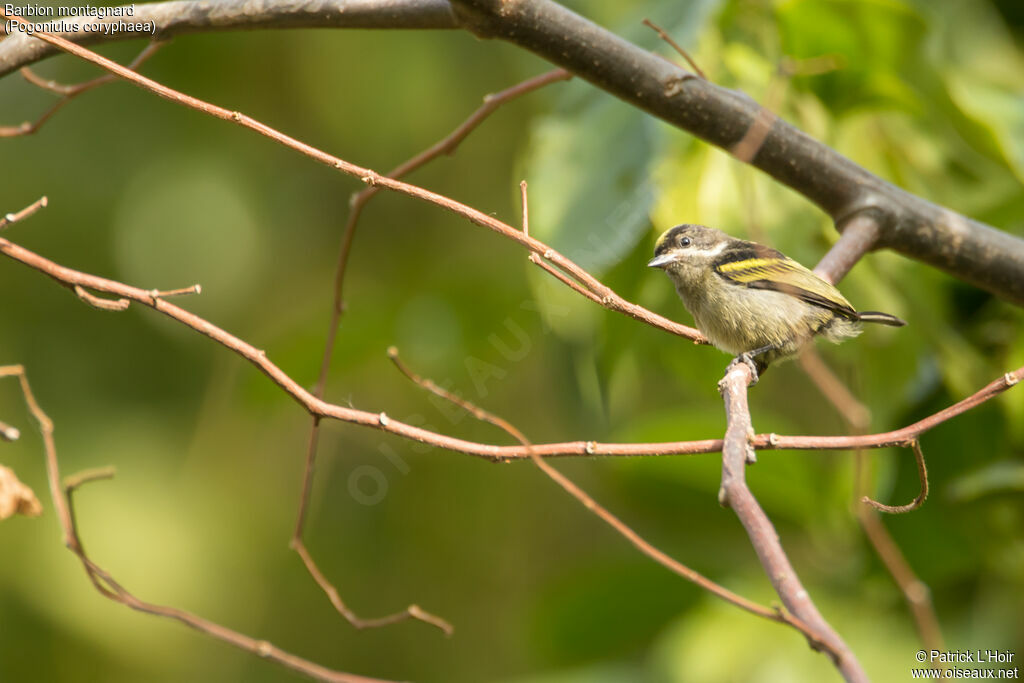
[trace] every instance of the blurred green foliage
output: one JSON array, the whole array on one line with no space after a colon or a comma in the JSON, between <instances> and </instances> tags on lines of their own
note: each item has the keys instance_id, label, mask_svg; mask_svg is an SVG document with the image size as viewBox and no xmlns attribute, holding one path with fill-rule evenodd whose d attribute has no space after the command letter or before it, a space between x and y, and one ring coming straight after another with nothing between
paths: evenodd
<instances>
[{"instance_id":1,"label":"blurred green foliage","mask_svg":"<svg viewBox=\"0 0 1024 683\"><path fill-rule=\"evenodd\" d=\"M286 546L296 510L309 417L258 372L210 341L137 306L119 315L92 310L37 273L7 261L0 263L0 363L24 363L42 404L53 418L64 473L113 463L118 478L87 487L78 498L83 539L96 560L143 599L179 606L335 668L401 680L535 682L833 681L836 673L794 633L731 608L649 562L528 464L495 466L346 425L326 423L307 537L310 549L354 609L371 617L418 603L455 623L451 640L417 623L358 633L338 618ZM0 141L4 166L0 212L15 211L46 193L51 207L4 235L70 267L151 288L203 284L203 294L180 303L261 348L302 384L314 382L328 318L335 254L354 181L244 131L116 83L74 101L33 137ZM424 204L383 194L368 207L355 244L328 398L471 439L506 443L505 436L427 398L392 369L383 350L396 343L412 367L513 421L534 440L671 440L719 437L725 424L715 385L728 358L596 308L529 265L521 248ZM677 59L639 20L647 15L671 31L715 82L776 102L782 116L892 183L1019 235L1024 234L1024 55L1017 7L974 0L737 0L606 2L569 5L634 41ZM504 107L458 150L411 179L516 224L519 178L530 181L531 228L628 298L689 323L665 277L644 267L657 233L679 222L700 222L771 243L811 265L837 236L825 216L798 196L726 155L574 80ZM458 32L277 31L184 36L162 50L143 70L161 82L240 111L344 158L383 171L445 135L489 93L549 68L518 49ZM1016 389L924 436L934 493L921 511L883 520L934 597L948 648L1024 650L1024 390ZM96 595L63 545L50 503L43 518L0 523L0 681L286 681L296 675L170 623L131 612ZM910 322L904 330L871 329L853 343L821 351L872 412L871 430L888 430L922 418L1024 363L1022 311L893 253L868 256L842 284L857 307L890 311ZM851 515L853 466L848 453L765 452L748 476L812 596L877 681L907 681L919 645L906 605ZM775 600L738 521L715 501L720 466L715 455L657 459L558 461L557 466L659 547L729 588L767 604ZM751 392L756 429L783 433L840 433L846 427L794 363L774 370ZM21 442L0 445L0 459L41 494L46 490L41 448L12 382L0 386L0 419L23 428ZM888 449L870 454L874 496L885 501L908 502L918 489L910 452ZM53 99L12 76L0 80L0 118L10 126L42 113ZM38 66L40 74L68 82L95 75L92 69L63 56ZM124 44L101 51L125 62L139 46ZM822 57L836 69L808 74Z\"/></svg>"}]
</instances>

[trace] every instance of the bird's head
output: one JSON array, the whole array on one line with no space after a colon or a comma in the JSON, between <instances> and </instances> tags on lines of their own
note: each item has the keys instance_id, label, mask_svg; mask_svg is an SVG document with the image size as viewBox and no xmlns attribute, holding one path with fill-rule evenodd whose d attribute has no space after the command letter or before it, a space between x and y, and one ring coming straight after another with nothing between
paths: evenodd
<instances>
[{"instance_id":1,"label":"bird's head","mask_svg":"<svg viewBox=\"0 0 1024 683\"><path fill-rule=\"evenodd\" d=\"M656 244L655 257L648 262L648 266L662 269L677 282L681 280L686 281L703 275L711 271L711 265L735 239L718 230L695 224L682 224L668 230L660 236Z\"/></svg>"}]
</instances>

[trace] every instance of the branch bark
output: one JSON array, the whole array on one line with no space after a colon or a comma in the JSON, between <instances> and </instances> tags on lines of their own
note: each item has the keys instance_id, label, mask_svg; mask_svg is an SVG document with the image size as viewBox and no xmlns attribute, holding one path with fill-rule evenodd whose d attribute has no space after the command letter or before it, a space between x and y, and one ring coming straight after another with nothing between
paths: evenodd
<instances>
[{"instance_id":1,"label":"branch bark","mask_svg":"<svg viewBox=\"0 0 1024 683\"><path fill-rule=\"evenodd\" d=\"M877 246L889 248L929 264L1019 305L1024 304L1024 240L926 201L876 177L847 158L774 116L769 129L748 162L807 197L832 217L840 231L855 216L870 213L880 225ZM451 0L461 24L480 36L499 38L518 45L638 107L725 150L734 150L758 122L762 107L745 94L718 86L630 43L550 0L507 2L500 0Z\"/></svg>"},{"instance_id":2,"label":"branch bark","mask_svg":"<svg viewBox=\"0 0 1024 683\"><path fill-rule=\"evenodd\" d=\"M764 569L785 607L813 631L818 642L810 641L813 649L824 649L834 657L835 665L846 681L867 683L868 678L852 651L824 619L802 585L782 547L776 530L746 484L745 468L753 452L750 437L752 433L752 422L747 400L747 388L752 380L751 369L744 363L736 363L726 374L719 386L723 396L728 422L722 452L722 482L718 500L733 509L746 531Z\"/></svg>"},{"instance_id":3,"label":"branch bark","mask_svg":"<svg viewBox=\"0 0 1024 683\"><path fill-rule=\"evenodd\" d=\"M268 0L260 3L247 0L219 0L212 2L201 0L173 0L168 2L135 5L130 22L152 22L156 28L155 38L162 40L192 33L237 30L308 28L410 29L458 29L450 4L444 0ZM14 33L0 43L0 77L59 52L54 46L41 43L22 33ZM139 33L84 31L85 25L114 23L123 17L92 18L70 17L63 20L78 27L76 31L57 34L84 45L139 39ZM41 21L56 20L48 17Z\"/></svg>"},{"instance_id":4,"label":"branch bark","mask_svg":"<svg viewBox=\"0 0 1024 683\"><path fill-rule=\"evenodd\" d=\"M450 0L270 0L256 4L240 0L226 0L216 3L178 0L137 6L135 21L154 21L159 39L192 32L245 29L321 27L346 28L465 28L482 37L503 39L526 49L588 81L619 98L732 153L742 152L742 159L812 200L834 220L840 232L853 217L869 213L880 226L876 248L889 248L926 263L1016 304L1024 306L1024 240L915 196L875 176L832 149L772 115L766 131L759 131L757 148L741 145L754 129L765 126L765 110L749 96L708 82L640 48L550 0ZM20 34L0 42L0 77L54 53L54 48ZM98 42L129 39L135 34L85 35L82 31L64 36L76 42Z\"/></svg>"}]
</instances>

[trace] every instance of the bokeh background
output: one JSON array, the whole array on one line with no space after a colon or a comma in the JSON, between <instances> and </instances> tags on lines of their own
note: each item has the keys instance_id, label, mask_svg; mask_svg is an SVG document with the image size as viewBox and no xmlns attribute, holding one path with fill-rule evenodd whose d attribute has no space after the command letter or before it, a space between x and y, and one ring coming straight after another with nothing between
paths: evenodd
<instances>
[{"instance_id":1,"label":"bokeh background","mask_svg":"<svg viewBox=\"0 0 1024 683\"><path fill-rule=\"evenodd\" d=\"M286 545L295 519L309 418L259 372L211 341L138 306L119 314L95 311L35 271L5 260L0 263L0 363L24 363L40 401L54 420L63 473L114 464L116 480L90 485L77 499L83 538L94 559L145 600L181 607L332 667L397 680L500 683L818 681L837 678L826 657L812 653L800 635L727 606L650 562L527 463L494 465L343 424L326 422L306 541L353 609L373 617L417 603L456 625L452 639L416 622L358 633L339 618ZM76 99L33 137L0 140L0 212L16 211L45 193L51 206L4 235L60 263L147 288L204 287L182 305L258 346L303 385L314 383L327 325L337 244L356 182L248 132L117 83ZM384 350L395 343L411 367L513 421L533 440L692 440L722 435L725 421L715 385L728 359L591 305L553 282L510 242L411 198L381 195L369 205L357 236L328 398L475 440L506 443L506 436L431 401L391 367ZM1024 236L1024 61L1021 5L1013 1L615 1L569 3L571 7L643 45L676 59L639 20L647 16L665 26L716 82L774 102L784 117L892 183L1001 228ZM826 216L799 196L732 158L578 81L551 86L499 111L458 152L413 175L414 182L516 223L519 179L530 181L533 232L588 267L625 297L689 323L665 276L644 267L658 233L679 222L701 222L767 241L811 265L837 237ZM458 32L309 30L197 35L176 39L142 69L163 83L252 116L331 153L382 172L444 136L490 93L550 68L517 48ZM934 493L922 509L884 522L933 594L948 648L1024 651L1024 391L1017 388L923 437ZM132 612L99 596L64 547L49 499L43 517L0 523L0 681L294 681L301 677L172 623ZM821 349L827 361L872 411L871 430L897 428L950 404L1024 362L1023 311L929 268L887 252L863 260L841 285L858 308L891 311L910 322L903 330L872 329L852 344ZM907 681L919 643L902 596L867 544L852 513L853 461L850 453L766 452L749 477L810 593L877 681ZM559 461L557 466L663 550L730 588L767 604L775 599L735 515L716 504L720 462L713 456ZM795 363L774 369L751 393L758 432L841 434L846 426ZM41 445L12 380L0 385L0 418L23 429L20 442L0 445L0 460L43 496L46 490ZM917 494L910 451L889 449L871 454L873 495L900 504ZM0 121L11 126L39 115L55 99L12 75L0 81ZM73 83L97 71L63 56L36 67L45 76ZM782 64L830 65L830 71L781 78ZM141 43L105 46L100 51L126 63Z\"/></svg>"}]
</instances>

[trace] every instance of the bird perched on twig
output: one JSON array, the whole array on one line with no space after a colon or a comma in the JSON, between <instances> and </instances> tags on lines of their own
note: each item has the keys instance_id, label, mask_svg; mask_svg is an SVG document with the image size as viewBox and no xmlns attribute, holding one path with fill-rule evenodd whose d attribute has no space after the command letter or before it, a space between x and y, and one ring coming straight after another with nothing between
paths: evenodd
<instances>
[{"instance_id":1,"label":"bird perched on twig","mask_svg":"<svg viewBox=\"0 0 1024 683\"><path fill-rule=\"evenodd\" d=\"M700 330L716 348L737 356L735 361L750 364L756 381L770 363L795 356L819 334L835 344L859 334L862 321L902 327L906 322L889 314L871 311L856 311L835 287L777 250L760 244L735 238L719 230L699 225L684 224L669 229L658 239L654 257L647 265L665 270Z\"/></svg>"}]
</instances>

